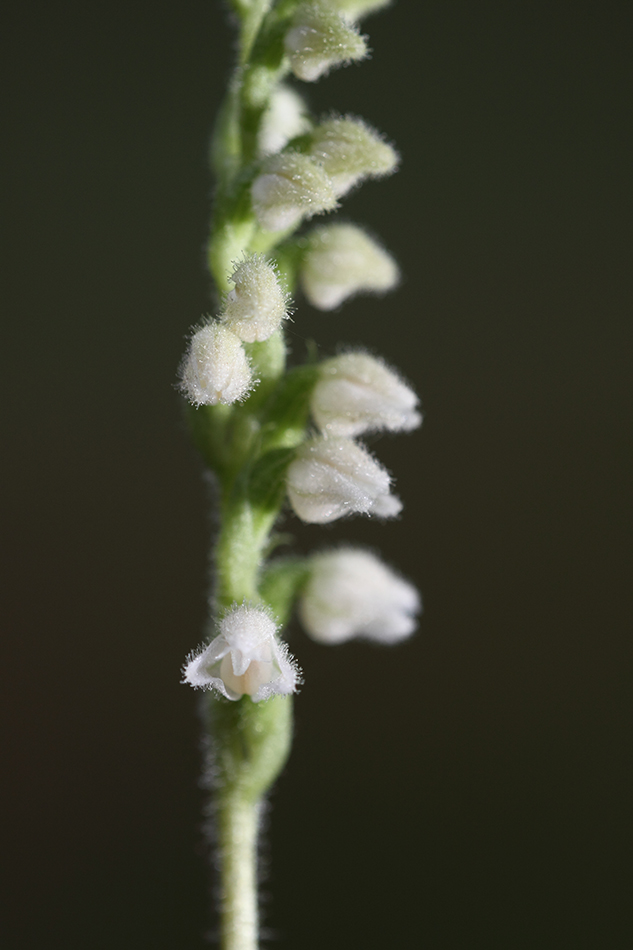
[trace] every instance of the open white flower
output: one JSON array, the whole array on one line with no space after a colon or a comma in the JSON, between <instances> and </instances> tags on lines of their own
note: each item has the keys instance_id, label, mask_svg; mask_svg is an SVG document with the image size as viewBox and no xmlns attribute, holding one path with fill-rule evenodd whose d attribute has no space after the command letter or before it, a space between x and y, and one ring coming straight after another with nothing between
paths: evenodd
<instances>
[{"instance_id":1,"label":"open white flower","mask_svg":"<svg viewBox=\"0 0 633 950\"><path fill-rule=\"evenodd\" d=\"M290 150L269 157L263 164L261 173L256 177L251 187L251 195L254 212L262 229L269 231L280 231L296 225L303 219L335 208L337 203L331 180L320 163L308 155Z\"/></svg>"},{"instance_id":2,"label":"open white flower","mask_svg":"<svg viewBox=\"0 0 633 950\"><path fill-rule=\"evenodd\" d=\"M205 648L189 657L184 669L183 681L197 688L214 689L230 700L236 700L246 694L255 702L267 699L276 694L289 694L295 692L299 683L299 672L284 643L276 638L277 626L266 609L244 605L234 605L219 623L220 634Z\"/></svg>"},{"instance_id":3,"label":"open white flower","mask_svg":"<svg viewBox=\"0 0 633 950\"><path fill-rule=\"evenodd\" d=\"M305 522L319 524L328 523L348 514L359 513L376 515L380 517L394 517L400 512L402 505L399 499L390 493L391 478L388 473L370 454L366 449L349 439L317 437L303 444L288 469L286 482L289 499L294 512Z\"/></svg>"},{"instance_id":4,"label":"open white flower","mask_svg":"<svg viewBox=\"0 0 633 950\"><path fill-rule=\"evenodd\" d=\"M417 627L416 616L421 608L420 596L414 586L402 578L369 551L348 547L318 554L310 558L311 576L299 602L299 617L306 631L314 640L331 644L340 643L355 637L361 637L388 644L397 642L409 636Z\"/></svg>"},{"instance_id":5,"label":"open white flower","mask_svg":"<svg viewBox=\"0 0 633 950\"><path fill-rule=\"evenodd\" d=\"M276 331L287 316L287 296L280 284L276 268L262 256L257 254L246 258L236 266L230 279L235 286L225 299L221 318L224 324L243 341L249 343L266 340Z\"/></svg>"},{"instance_id":6,"label":"open white flower","mask_svg":"<svg viewBox=\"0 0 633 950\"><path fill-rule=\"evenodd\" d=\"M321 163L332 181L335 194L338 198L346 193L356 184L367 178L383 177L395 171L399 158L395 149L384 140L378 132L362 120L351 116L330 118L319 124L312 133L311 156Z\"/></svg>"},{"instance_id":7,"label":"open white flower","mask_svg":"<svg viewBox=\"0 0 633 950\"><path fill-rule=\"evenodd\" d=\"M365 39L347 18L338 14L327 1L304 3L299 6L291 28L286 35L284 43L289 58L292 71L298 79L308 82L314 82L334 67L363 59L367 56L368 52Z\"/></svg>"},{"instance_id":8,"label":"open white flower","mask_svg":"<svg viewBox=\"0 0 633 950\"><path fill-rule=\"evenodd\" d=\"M326 311L333 310L345 300L359 292L385 292L395 287L399 280L399 269L392 256L360 228L352 224L334 223L314 229L307 237L308 249L304 256L300 274L302 288L310 304L318 309Z\"/></svg>"},{"instance_id":9,"label":"open white flower","mask_svg":"<svg viewBox=\"0 0 633 950\"><path fill-rule=\"evenodd\" d=\"M397 373L380 360L364 352L348 352L326 360L320 364L320 377L311 395L311 409L313 417L322 432L336 436L354 437L366 432L383 430L394 431L409 431L421 424L421 416L416 410L419 398L400 378Z\"/></svg>"},{"instance_id":10,"label":"open white flower","mask_svg":"<svg viewBox=\"0 0 633 950\"><path fill-rule=\"evenodd\" d=\"M293 138L309 131L312 126L309 116L307 105L299 94L292 88L284 84L279 84L272 92L269 105L262 119L258 141L258 149L261 158L278 152Z\"/></svg>"},{"instance_id":11,"label":"open white flower","mask_svg":"<svg viewBox=\"0 0 633 950\"><path fill-rule=\"evenodd\" d=\"M213 320L196 332L192 338L180 370L181 378L180 389L193 405L231 404L245 398L253 387L252 371L240 339L226 327Z\"/></svg>"}]
</instances>

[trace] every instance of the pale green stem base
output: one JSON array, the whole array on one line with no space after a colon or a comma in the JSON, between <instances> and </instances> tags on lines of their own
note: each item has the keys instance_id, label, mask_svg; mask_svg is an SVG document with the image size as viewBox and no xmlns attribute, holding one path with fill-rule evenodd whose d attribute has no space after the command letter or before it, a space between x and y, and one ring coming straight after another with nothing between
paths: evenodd
<instances>
[{"instance_id":1,"label":"pale green stem base","mask_svg":"<svg viewBox=\"0 0 633 950\"><path fill-rule=\"evenodd\" d=\"M233 797L227 801L221 798L218 804L218 826L222 881L221 903L222 950L257 950L258 944L257 869L257 844L261 803Z\"/></svg>"}]
</instances>

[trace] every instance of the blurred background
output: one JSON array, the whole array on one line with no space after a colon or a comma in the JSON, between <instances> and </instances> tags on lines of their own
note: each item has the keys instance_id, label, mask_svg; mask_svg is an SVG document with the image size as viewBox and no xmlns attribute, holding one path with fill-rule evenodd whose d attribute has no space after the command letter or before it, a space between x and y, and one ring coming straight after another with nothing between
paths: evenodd
<instances>
[{"instance_id":1,"label":"blurred background","mask_svg":"<svg viewBox=\"0 0 633 950\"><path fill-rule=\"evenodd\" d=\"M363 344L400 368L422 395L425 425L411 436L370 440L372 449L394 474L406 509L400 522L347 521L326 530L285 522L302 550L347 539L373 547L421 587L426 607L419 635L396 649L318 646L293 627L290 646L304 670L293 757L273 796L266 847L265 929L281 949L627 948L633 945L631 901L632 769L631 506L631 68L628 3L401 2L366 22L374 57L305 89L315 110L359 113L399 145L403 168L391 180L368 184L344 202L343 216L372 228L402 263L402 288L382 300L360 298L331 315L314 312L299 298L289 340L298 361L311 337L329 354L339 342ZM5 93L3 395L3 686L2 929L6 948L198 950L213 927L201 822L196 694L179 684L181 663L202 638L210 524L201 464L187 440L174 383L188 328L213 307L203 261L211 185L206 160L209 132L231 63L232 35L220 2L82 4L25 0L9 9L2 59Z\"/></svg>"}]
</instances>

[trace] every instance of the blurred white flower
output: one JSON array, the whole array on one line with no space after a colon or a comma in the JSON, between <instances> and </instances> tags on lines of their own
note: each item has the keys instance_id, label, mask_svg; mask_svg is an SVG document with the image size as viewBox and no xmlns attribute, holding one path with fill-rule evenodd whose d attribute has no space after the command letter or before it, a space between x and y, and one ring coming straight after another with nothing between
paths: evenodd
<instances>
[{"instance_id":1,"label":"blurred white flower","mask_svg":"<svg viewBox=\"0 0 633 950\"><path fill-rule=\"evenodd\" d=\"M315 82L332 68L365 58L368 52L365 38L358 31L348 19L333 11L331 2L308 2L300 5L293 21L293 25L286 35L284 43L289 58L292 71L298 79L308 82Z\"/></svg>"},{"instance_id":2,"label":"blurred white flower","mask_svg":"<svg viewBox=\"0 0 633 950\"><path fill-rule=\"evenodd\" d=\"M318 213L335 209L337 202L330 179L320 163L308 155L290 150L271 156L263 163L261 172L255 179L251 187L253 209L260 225L265 231L277 231L289 228Z\"/></svg>"},{"instance_id":3,"label":"blurred white flower","mask_svg":"<svg viewBox=\"0 0 633 950\"><path fill-rule=\"evenodd\" d=\"M280 284L277 272L274 266L267 261L263 255L253 255L237 264L230 279L236 287L225 298L221 318L224 324L244 342L264 341L270 337L279 327L287 315L287 296Z\"/></svg>"},{"instance_id":4,"label":"blurred white flower","mask_svg":"<svg viewBox=\"0 0 633 950\"><path fill-rule=\"evenodd\" d=\"M214 321L209 323L196 332L191 339L180 370L180 389L190 402L198 406L202 405L231 404L245 398L253 386L251 367L239 338L225 326Z\"/></svg>"},{"instance_id":5,"label":"blurred white flower","mask_svg":"<svg viewBox=\"0 0 633 950\"><path fill-rule=\"evenodd\" d=\"M310 579L299 601L299 617L306 631L314 640L331 644L340 643L355 637L362 637L388 644L397 642L409 636L417 627L416 616L421 609L421 601L417 590L374 555L366 550L347 547L314 555L310 560L311 572Z\"/></svg>"},{"instance_id":6,"label":"blurred white flower","mask_svg":"<svg viewBox=\"0 0 633 950\"><path fill-rule=\"evenodd\" d=\"M365 449L349 439L317 437L303 444L288 469L286 483L291 506L300 519L308 523L328 523L348 514L359 513L376 515L380 517L393 517L400 512L402 505L398 498L390 494L391 479L388 473Z\"/></svg>"},{"instance_id":7,"label":"blurred white flower","mask_svg":"<svg viewBox=\"0 0 633 950\"><path fill-rule=\"evenodd\" d=\"M259 135L259 152L260 158L280 151L293 138L309 131L312 127L306 104L300 95L287 85L279 84L272 93L269 106L262 119Z\"/></svg>"},{"instance_id":8,"label":"blurred white flower","mask_svg":"<svg viewBox=\"0 0 633 950\"><path fill-rule=\"evenodd\" d=\"M183 681L195 687L216 690L230 700L236 700L246 693L255 702L267 699L276 694L287 694L295 692L299 683L299 672L284 643L276 638L277 626L264 608L235 604L219 623L220 634L205 648L189 657L184 669Z\"/></svg>"},{"instance_id":9,"label":"blurred white flower","mask_svg":"<svg viewBox=\"0 0 633 950\"><path fill-rule=\"evenodd\" d=\"M320 162L331 179L336 196L340 197L349 191L354 185L367 178L383 177L395 171L400 157L393 147L383 140L378 132L359 118L346 116L330 118L319 124L313 131L310 152L313 158Z\"/></svg>"},{"instance_id":10,"label":"blurred white flower","mask_svg":"<svg viewBox=\"0 0 633 950\"><path fill-rule=\"evenodd\" d=\"M308 249L304 256L300 276L302 288L310 304L321 310L328 311L336 308L346 299L360 292L384 292L395 287L399 279L398 266L390 254L360 228L350 224L335 223L314 229L307 237Z\"/></svg>"},{"instance_id":11,"label":"blurred white flower","mask_svg":"<svg viewBox=\"0 0 633 950\"><path fill-rule=\"evenodd\" d=\"M419 426L423 418L416 410L419 398L400 378L397 373L380 360L364 352L348 352L323 361L320 365L320 377L311 395L311 409L313 417L322 432L336 436L354 437L366 432L383 430L394 431L409 431Z\"/></svg>"}]
</instances>

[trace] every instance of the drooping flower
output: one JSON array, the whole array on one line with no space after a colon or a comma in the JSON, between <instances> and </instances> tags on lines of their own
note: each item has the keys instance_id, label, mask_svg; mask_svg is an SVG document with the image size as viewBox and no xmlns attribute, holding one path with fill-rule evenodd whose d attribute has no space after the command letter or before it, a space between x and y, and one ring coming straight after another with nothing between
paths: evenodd
<instances>
[{"instance_id":1,"label":"drooping flower","mask_svg":"<svg viewBox=\"0 0 633 950\"><path fill-rule=\"evenodd\" d=\"M277 627L271 616L264 608L235 604L221 620L219 626L220 633L208 646L190 656L184 668L183 681L197 688L214 689L230 700L236 700L245 695L249 695L255 703L277 694L289 694L295 692L300 681L299 671L285 644L276 637Z\"/></svg>"},{"instance_id":2,"label":"drooping flower","mask_svg":"<svg viewBox=\"0 0 633 950\"><path fill-rule=\"evenodd\" d=\"M304 256L300 274L301 286L310 304L321 310L328 311L336 308L345 300L359 292L385 292L393 288L399 281L399 269L391 255L360 228L352 224L334 223L314 229L307 237L308 249Z\"/></svg>"},{"instance_id":3,"label":"drooping flower","mask_svg":"<svg viewBox=\"0 0 633 950\"><path fill-rule=\"evenodd\" d=\"M390 493L391 478L388 473L370 454L366 449L349 439L316 437L303 444L288 469L286 482L289 499L294 512L305 522L319 524L328 523L348 514L359 513L376 515L380 517L394 517L400 512L402 505L399 499Z\"/></svg>"},{"instance_id":4,"label":"drooping flower","mask_svg":"<svg viewBox=\"0 0 633 950\"><path fill-rule=\"evenodd\" d=\"M287 316L287 296L282 287L275 267L267 261L263 255L252 255L239 263L235 268L230 278L235 286L225 299L221 318L224 324L244 342L265 341L276 331Z\"/></svg>"},{"instance_id":5,"label":"drooping flower","mask_svg":"<svg viewBox=\"0 0 633 950\"><path fill-rule=\"evenodd\" d=\"M284 43L292 71L298 79L308 82L314 82L327 73L332 68L364 59L368 53L366 40L347 18L334 11L329 2L306 2L299 6L291 27L285 37Z\"/></svg>"},{"instance_id":6,"label":"drooping flower","mask_svg":"<svg viewBox=\"0 0 633 950\"><path fill-rule=\"evenodd\" d=\"M310 152L313 158L320 162L332 181L335 194L339 198L364 179L382 177L394 172L400 159L394 148L385 141L378 132L362 120L352 116L330 118L319 124L313 131Z\"/></svg>"},{"instance_id":7,"label":"drooping flower","mask_svg":"<svg viewBox=\"0 0 633 950\"><path fill-rule=\"evenodd\" d=\"M260 158L279 152L293 138L309 131L312 126L306 104L300 95L292 88L284 84L280 84L272 91L270 102L267 110L264 114L259 132L258 147Z\"/></svg>"},{"instance_id":8,"label":"drooping flower","mask_svg":"<svg viewBox=\"0 0 633 950\"><path fill-rule=\"evenodd\" d=\"M361 637L387 644L395 643L409 636L417 627L416 616L422 607L420 597L415 587L401 577L369 551L350 547L315 554L310 560L311 575L299 601L299 617L307 633L315 640L330 644L341 643L354 637Z\"/></svg>"},{"instance_id":9,"label":"drooping flower","mask_svg":"<svg viewBox=\"0 0 633 950\"><path fill-rule=\"evenodd\" d=\"M180 387L182 392L191 403L198 406L202 405L229 404L244 399L252 388L254 383L249 362L240 340L231 330L215 321L211 321L193 335L181 366L180 374L181 378Z\"/></svg>"},{"instance_id":10,"label":"drooping flower","mask_svg":"<svg viewBox=\"0 0 633 950\"><path fill-rule=\"evenodd\" d=\"M260 225L265 231L280 231L296 225L303 219L335 208L337 203L331 180L320 163L308 155L290 150L269 157L263 164L261 172L255 179L251 187L253 209Z\"/></svg>"},{"instance_id":11,"label":"drooping flower","mask_svg":"<svg viewBox=\"0 0 633 950\"><path fill-rule=\"evenodd\" d=\"M400 378L397 373L380 360L365 352L348 352L323 361L320 365L320 378L313 390L311 398L311 411L315 421L323 433L336 436L353 437L372 431L410 431L420 425L422 417L416 410L419 398Z\"/></svg>"}]
</instances>

